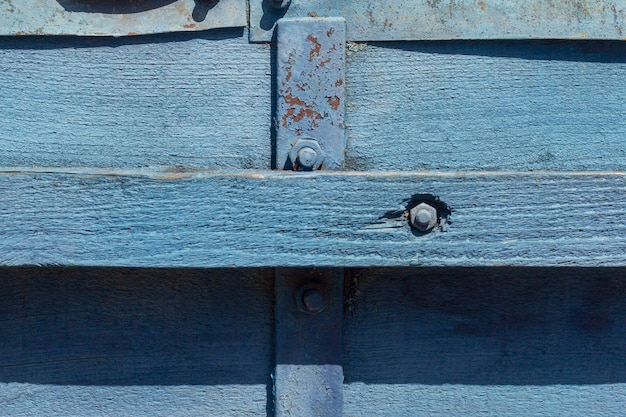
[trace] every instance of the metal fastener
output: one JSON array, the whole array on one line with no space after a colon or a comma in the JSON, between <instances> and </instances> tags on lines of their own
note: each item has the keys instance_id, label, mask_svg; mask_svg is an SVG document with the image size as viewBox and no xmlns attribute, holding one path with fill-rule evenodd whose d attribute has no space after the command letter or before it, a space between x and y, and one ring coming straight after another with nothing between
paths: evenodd
<instances>
[{"instance_id":1,"label":"metal fastener","mask_svg":"<svg viewBox=\"0 0 626 417\"><path fill-rule=\"evenodd\" d=\"M424 232L428 232L434 228L437 223L437 210L432 206L426 203L420 203L411 209L409 213L409 220L410 226L419 231Z\"/></svg>"},{"instance_id":2,"label":"metal fastener","mask_svg":"<svg viewBox=\"0 0 626 417\"><path fill-rule=\"evenodd\" d=\"M316 289L308 289L303 292L302 297L302 301L303 305L308 311L313 312L318 312L325 308L326 302L324 297L320 291Z\"/></svg>"},{"instance_id":3,"label":"metal fastener","mask_svg":"<svg viewBox=\"0 0 626 417\"><path fill-rule=\"evenodd\" d=\"M316 140L308 138L309 139L298 139L289 152L289 156L294 170L316 170L321 168L324 159L323 152L319 144Z\"/></svg>"}]
</instances>

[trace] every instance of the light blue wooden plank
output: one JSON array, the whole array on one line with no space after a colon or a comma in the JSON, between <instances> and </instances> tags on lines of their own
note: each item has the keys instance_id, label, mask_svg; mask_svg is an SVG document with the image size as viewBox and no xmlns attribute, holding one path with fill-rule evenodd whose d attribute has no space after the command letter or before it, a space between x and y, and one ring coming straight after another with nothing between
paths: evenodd
<instances>
[{"instance_id":1,"label":"light blue wooden plank","mask_svg":"<svg viewBox=\"0 0 626 417\"><path fill-rule=\"evenodd\" d=\"M188 416L193 415L266 416L271 407L271 374L273 366L273 270L165 270L32 268L0 269L0 399L2 416L92 416L101 415L124 416L133 415Z\"/></svg>"},{"instance_id":2,"label":"light blue wooden plank","mask_svg":"<svg viewBox=\"0 0 626 417\"><path fill-rule=\"evenodd\" d=\"M391 173L283 174L279 172L253 170L245 173L165 173L151 177L87 175L36 174L0 176L0 194L3 202L0 211L0 265L45 264L123 266L255 266L516 265L626 265L626 178L623 173L453 173L449 174ZM453 210L445 229L425 236L414 236L404 218L386 219L391 212L400 215L408 200L415 193L435 194Z\"/></svg>"},{"instance_id":3,"label":"light blue wooden plank","mask_svg":"<svg viewBox=\"0 0 626 417\"><path fill-rule=\"evenodd\" d=\"M344 411L346 416L525 416L622 416L626 402L626 368L623 358L626 346L623 336L625 330L626 268L428 268L424 269L347 269L344 370L346 377L344 388Z\"/></svg>"},{"instance_id":4,"label":"light blue wooden plank","mask_svg":"<svg viewBox=\"0 0 626 417\"><path fill-rule=\"evenodd\" d=\"M271 85L269 45L248 45L240 28L192 34L178 34L120 39L68 38L0 38L0 111L4 117L0 129L0 144L2 165L121 167L155 166L269 168L271 156L270 129Z\"/></svg>"},{"instance_id":5,"label":"light blue wooden plank","mask_svg":"<svg viewBox=\"0 0 626 417\"><path fill-rule=\"evenodd\" d=\"M626 86L626 44L618 42L418 42L349 45L347 73L348 97L346 117L348 133L347 169L372 170L467 170L494 169L621 170L626 164L626 150L622 139L626 134ZM271 55L268 45L249 45L236 30L205 34L160 36L122 40L66 39L0 39L0 108L4 117L0 130L0 166L143 167L147 166L269 168L271 164Z\"/></svg>"},{"instance_id":6,"label":"light blue wooden plank","mask_svg":"<svg viewBox=\"0 0 626 417\"><path fill-rule=\"evenodd\" d=\"M509 169L598 170L622 170L626 165L626 148L623 140L626 134L626 42L572 42L544 41L510 42L435 42L355 44L348 48L347 89L348 93L347 116L348 140L346 163L348 168L364 170L505 170Z\"/></svg>"}]
</instances>

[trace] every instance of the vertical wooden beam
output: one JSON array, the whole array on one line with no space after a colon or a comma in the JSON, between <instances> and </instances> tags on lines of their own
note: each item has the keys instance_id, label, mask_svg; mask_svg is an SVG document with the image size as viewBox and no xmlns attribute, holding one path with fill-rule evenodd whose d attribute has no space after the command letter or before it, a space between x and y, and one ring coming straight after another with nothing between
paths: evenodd
<instances>
[{"instance_id":1,"label":"vertical wooden beam","mask_svg":"<svg viewBox=\"0 0 626 417\"><path fill-rule=\"evenodd\" d=\"M342 416L342 395L343 379L342 354L343 288L343 270L331 268L316 268L314 269L277 269L275 287L275 348L276 362L274 378L274 394L275 416L280 417L294 416L303 417L323 416L325 417Z\"/></svg>"}]
</instances>

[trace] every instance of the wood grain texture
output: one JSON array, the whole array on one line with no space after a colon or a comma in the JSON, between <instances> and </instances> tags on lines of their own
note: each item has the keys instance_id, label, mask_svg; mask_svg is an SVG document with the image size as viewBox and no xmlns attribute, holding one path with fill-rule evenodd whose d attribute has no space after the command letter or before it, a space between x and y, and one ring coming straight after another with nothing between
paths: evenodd
<instances>
[{"instance_id":1,"label":"wood grain texture","mask_svg":"<svg viewBox=\"0 0 626 417\"><path fill-rule=\"evenodd\" d=\"M0 416L131 415L233 415L267 415L273 363L273 270L167 270L32 268L0 269L0 403Z\"/></svg>"},{"instance_id":2,"label":"wood grain texture","mask_svg":"<svg viewBox=\"0 0 626 417\"><path fill-rule=\"evenodd\" d=\"M411 174L391 173L286 174L253 170L249 172L190 174L188 179L168 180L151 178L48 174L0 176L0 193L3 199L0 215L0 265L49 264L97 266L183 266L213 267L228 266L361 266L422 265L445 266L490 265L554 265L617 266L626 265L626 178L622 173L605 174L555 173ZM440 197L453 211L444 228L424 236L414 235L403 218L387 218L391 212L401 213L414 193L428 193Z\"/></svg>"},{"instance_id":3,"label":"wood grain texture","mask_svg":"<svg viewBox=\"0 0 626 417\"><path fill-rule=\"evenodd\" d=\"M346 168L360 170L517 170L540 169L563 170L621 170L626 164L626 150L622 139L626 134L626 84L626 42L504 41L408 42L353 44L348 49L346 118L348 134ZM166 35L126 39L0 38L0 109L4 117L0 129L0 166L94 167L267 168L271 166L272 71L270 46L247 43L239 29L203 33Z\"/></svg>"},{"instance_id":4,"label":"wood grain texture","mask_svg":"<svg viewBox=\"0 0 626 417\"><path fill-rule=\"evenodd\" d=\"M586 415L621 416L626 402L626 367L624 363L626 319L624 304L626 297L625 268L415 268L411 269L346 269L346 307L344 329L344 416L411 416L579 416Z\"/></svg>"},{"instance_id":5,"label":"wood grain texture","mask_svg":"<svg viewBox=\"0 0 626 417\"><path fill-rule=\"evenodd\" d=\"M0 129L1 164L5 166L144 167L149 166L269 168L271 156L270 127L271 90L270 51L268 45L249 45L240 28L191 34L158 35L123 39L71 38L0 38L0 109L3 119Z\"/></svg>"},{"instance_id":6,"label":"wood grain texture","mask_svg":"<svg viewBox=\"0 0 626 417\"><path fill-rule=\"evenodd\" d=\"M346 162L348 169L371 170L499 170L516 169L588 170L623 169L626 164L626 150L623 139L626 135L626 83L626 42L503 41L463 42L410 42L359 44L348 48L347 89L348 93L347 116L348 144Z\"/></svg>"}]
</instances>

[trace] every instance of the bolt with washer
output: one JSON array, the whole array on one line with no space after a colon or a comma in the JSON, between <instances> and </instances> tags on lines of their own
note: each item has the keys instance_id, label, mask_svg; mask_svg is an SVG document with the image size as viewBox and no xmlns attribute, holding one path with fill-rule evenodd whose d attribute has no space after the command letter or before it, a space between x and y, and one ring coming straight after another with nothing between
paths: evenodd
<instances>
[{"instance_id":1,"label":"bolt with washer","mask_svg":"<svg viewBox=\"0 0 626 417\"><path fill-rule=\"evenodd\" d=\"M420 203L411 209L409 213L409 222L411 227L421 232L428 232L432 230L437 223L437 212L436 208L426 203Z\"/></svg>"},{"instance_id":2,"label":"bolt with washer","mask_svg":"<svg viewBox=\"0 0 626 417\"><path fill-rule=\"evenodd\" d=\"M324 156L321 148L318 142L313 139L298 139L291 149L289 155L292 165L294 170L303 170L307 171L320 169L324 160Z\"/></svg>"}]
</instances>

